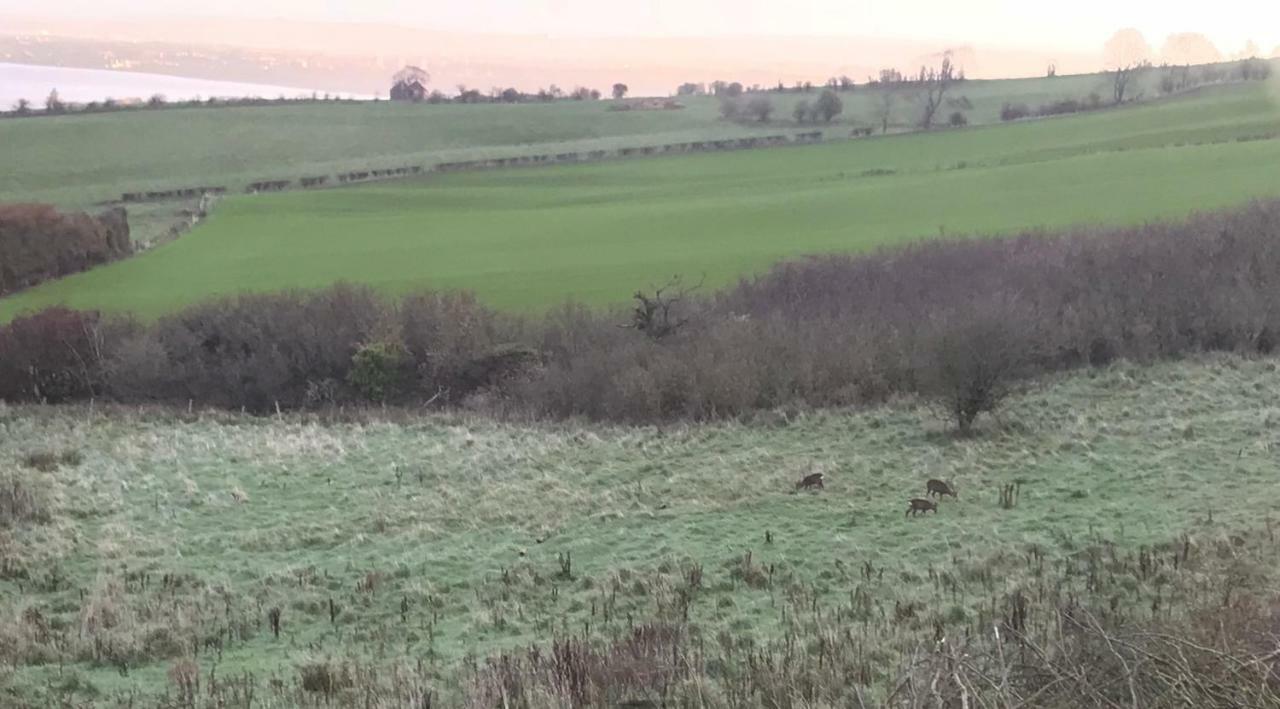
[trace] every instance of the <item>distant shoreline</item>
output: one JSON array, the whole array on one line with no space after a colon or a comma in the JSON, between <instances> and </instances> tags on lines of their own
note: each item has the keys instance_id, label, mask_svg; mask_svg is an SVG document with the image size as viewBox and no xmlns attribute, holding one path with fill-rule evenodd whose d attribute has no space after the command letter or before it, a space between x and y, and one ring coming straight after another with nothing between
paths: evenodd
<instances>
[{"instance_id":1,"label":"distant shoreline","mask_svg":"<svg viewBox=\"0 0 1280 709\"><path fill-rule=\"evenodd\" d=\"M19 99L26 99L35 107L41 107L51 90L57 89L60 99L65 102L84 103L112 98L118 101L145 100L159 93L171 101L184 101L199 98L276 98L282 95L291 98L331 95L344 98L369 99L374 97L360 94L328 92L299 87L290 87L242 82L212 80L124 70L84 68L0 62L0 110L10 110Z\"/></svg>"}]
</instances>

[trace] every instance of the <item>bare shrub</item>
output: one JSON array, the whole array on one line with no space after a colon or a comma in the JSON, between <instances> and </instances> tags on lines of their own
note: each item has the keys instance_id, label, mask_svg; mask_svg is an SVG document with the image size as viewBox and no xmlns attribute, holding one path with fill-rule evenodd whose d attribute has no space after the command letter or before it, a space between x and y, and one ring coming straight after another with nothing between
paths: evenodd
<instances>
[{"instance_id":1,"label":"bare shrub","mask_svg":"<svg viewBox=\"0 0 1280 709\"><path fill-rule=\"evenodd\" d=\"M993 414L1014 391L1014 387L1033 361L1037 343L1035 314L1006 295L967 305L964 311L954 309L936 314L919 339L918 352L923 359L917 366L919 391L963 432L968 432L979 414Z\"/></svg>"},{"instance_id":2,"label":"bare shrub","mask_svg":"<svg viewBox=\"0 0 1280 709\"><path fill-rule=\"evenodd\" d=\"M43 472L52 472L63 466L74 467L79 465L83 459L83 455L76 449L66 449L61 451L49 450L40 450L29 452L23 456L21 462L26 467Z\"/></svg>"},{"instance_id":3,"label":"bare shrub","mask_svg":"<svg viewBox=\"0 0 1280 709\"><path fill-rule=\"evenodd\" d=\"M151 372L155 379L130 382L133 389L150 392L157 399L181 402L196 400L211 405L268 413L277 406L296 408L306 404L310 383L320 380L346 381L357 347L373 338L387 319L387 304L368 288L339 285L319 292L246 295L197 306L161 320L154 328L156 342L132 353L146 362L149 353L164 352L163 362Z\"/></svg>"},{"instance_id":4,"label":"bare shrub","mask_svg":"<svg viewBox=\"0 0 1280 709\"><path fill-rule=\"evenodd\" d=\"M102 389L104 337L97 315L56 307L16 319L0 330L0 400L56 403L92 397Z\"/></svg>"},{"instance_id":5,"label":"bare shrub","mask_svg":"<svg viewBox=\"0 0 1280 709\"><path fill-rule=\"evenodd\" d=\"M556 641L547 648L533 647L526 653L499 656L489 660L468 679L465 686L465 707L510 706L514 707L557 706L587 707L604 706L663 706L690 669L684 657L691 652L683 629L672 625L651 624L635 627L629 635L603 645L573 638Z\"/></svg>"},{"instance_id":6,"label":"bare shrub","mask_svg":"<svg viewBox=\"0 0 1280 709\"><path fill-rule=\"evenodd\" d=\"M1002 121L1012 121L1022 119L1032 115L1031 109L1025 103L1011 103L1005 102L1002 107L1000 116Z\"/></svg>"},{"instance_id":7,"label":"bare shrub","mask_svg":"<svg viewBox=\"0 0 1280 709\"><path fill-rule=\"evenodd\" d=\"M768 121L774 110L774 106L771 100L766 96L756 96L749 100L745 108L746 114L761 123Z\"/></svg>"},{"instance_id":8,"label":"bare shrub","mask_svg":"<svg viewBox=\"0 0 1280 709\"><path fill-rule=\"evenodd\" d=\"M416 363L418 390L424 398L439 396L446 401L457 402L490 379L501 350L518 348L513 345L524 337L520 324L515 318L502 315L480 303L472 293L418 292L403 297L397 306L397 322L402 340ZM486 376L476 376L481 369L485 370Z\"/></svg>"},{"instance_id":9,"label":"bare shrub","mask_svg":"<svg viewBox=\"0 0 1280 709\"><path fill-rule=\"evenodd\" d=\"M52 206L45 204L0 204L0 294L31 286L44 280L85 270L93 266L130 255L133 249L125 210L117 208L96 217L83 213L62 213Z\"/></svg>"},{"instance_id":10,"label":"bare shrub","mask_svg":"<svg viewBox=\"0 0 1280 709\"><path fill-rule=\"evenodd\" d=\"M331 696L350 688L354 685L354 679L350 670L345 665L327 660L317 660L304 663L298 667L299 678L301 686L304 691Z\"/></svg>"}]
</instances>

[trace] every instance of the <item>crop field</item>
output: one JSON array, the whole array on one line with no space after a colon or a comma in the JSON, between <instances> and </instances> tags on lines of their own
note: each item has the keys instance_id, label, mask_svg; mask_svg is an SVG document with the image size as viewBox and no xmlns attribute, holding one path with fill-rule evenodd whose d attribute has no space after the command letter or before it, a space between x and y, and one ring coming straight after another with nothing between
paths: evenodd
<instances>
[{"instance_id":1,"label":"crop field","mask_svg":"<svg viewBox=\"0 0 1280 709\"><path fill-rule=\"evenodd\" d=\"M809 94L769 94L777 110L769 124L733 123L720 119L718 98L704 97L681 98L686 109L674 111L609 111L609 102L564 102L523 105L407 105L384 102L170 110L59 117L51 119L0 121L0 143L6 150L0 165L0 199L7 201L37 200L77 207L117 197L124 192L219 184L239 192L251 181L334 174L345 171L560 152L603 150L805 130L790 118L796 102L817 97L817 90ZM1004 102L1024 102L1033 105L1064 99L1084 100L1091 93L1110 96L1110 78L1102 74L1054 78L963 82L953 93L970 100L969 121L974 124L997 123ZM864 88L841 94L846 110L834 123L822 127L831 138L847 136L851 127L881 125L882 91ZM890 131L910 130L918 119L919 107L910 90L895 90L889 117ZM1157 72L1149 72L1136 79L1132 95L1156 96Z\"/></svg>"},{"instance_id":2,"label":"crop field","mask_svg":"<svg viewBox=\"0 0 1280 709\"><path fill-rule=\"evenodd\" d=\"M1275 85L1252 84L1209 89L1178 99L1074 117L795 147L444 175L351 188L227 198L205 223L183 238L134 258L51 283L0 301L0 319L54 303L154 317L208 297L244 291L318 287L340 280L368 283L392 293L417 288L468 289L503 309L535 311L573 299L597 305L621 302L634 291L677 274L715 286L801 253L866 250L944 234L991 234L1074 225L1138 223L1280 194L1280 110Z\"/></svg>"},{"instance_id":3,"label":"crop field","mask_svg":"<svg viewBox=\"0 0 1280 709\"><path fill-rule=\"evenodd\" d=\"M987 614L993 598L1044 582L1042 575L1102 544L1114 560L1175 541L1185 551L1248 545L1234 554L1273 554L1274 545L1233 534L1270 527L1280 483L1274 473L1280 438L1280 381L1274 361L1215 357L1148 368L1124 364L1040 383L972 438L951 438L928 410L908 399L868 412L770 413L753 422L631 429L570 425L515 425L457 416L403 416L323 423L315 419L87 408L0 408L0 479L32 513L0 534L5 559L0 588L0 691L24 698L98 699L173 691L173 663L194 656L203 676L273 678L292 687L300 668L315 662L414 663L443 697L455 691L469 660L566 634L604 637L672 610L679 589L695 585L681 612L710 647L719 633L742 634L763 643L812 616L839 622L850 602L867 606L858 625L878 674L896 649L934 635L937 622L953 633ZM1176 606L1187 568L1153 577L1133 569L1066 590L1159 615ZM959 494L926 516L905 517L907 498L922 495L926 478L949 479ZM826 490L795 492L793 482L812 471L826 474ZM280 610L279 637L267 626L271 608ZM1018 490L1010 505L1000 503L1006 484Z\"/></svg>"}]
</instances>

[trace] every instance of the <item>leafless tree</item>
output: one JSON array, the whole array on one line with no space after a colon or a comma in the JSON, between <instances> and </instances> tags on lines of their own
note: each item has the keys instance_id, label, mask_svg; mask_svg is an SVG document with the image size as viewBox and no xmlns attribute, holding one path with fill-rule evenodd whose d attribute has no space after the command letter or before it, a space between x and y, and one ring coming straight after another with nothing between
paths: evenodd
<instances>
[{"instance_id":1,"label":"leafless tree","mask_svg":"<svg viewBox=\"0 0 1280 709\"><path fill-rule=\"evenodd\" d=\"M1112 83L1113 87L1113 99L1115 104L1119 105L1124 101L1128 87L1137 69L1135 65L1121 66L1114 70Z\"/></svg>"},{"instance_id":2,"label":"leafless tree","mask_svg":"<svg viewBox=\"0 0 1280 709\"><path fill-rule=\"evenodd\" d=\"M882 133L887 133L889 122L892 116L894 104L896 99L896 93L893 89L887 88L882 88L877 97L875 108L875 115L881 124L882 128Z\"/></svg>"},{"instance_id":3,"label":"leafless tree","mask_svg":"<svg viewBox=\"0 0 1280 709\"><path fill-rule=\"evenodd\" d=\"M701 286L701 282L693 287L685 287L680 276L673 276L666 285L654 289L652 296L638 290L633 297L636 302L630 323L620 326L626 328L635 329L644 333L653 340L660 340L674 334L689 323L689 318L680 315L680 304L694 291Z\"/></svg>"},{"instance_id":4,"label":"leafless tree","mask_svg":"<svg viewBox=\"0 0 1280 709\"><path fill-rule=\"evenodd\" d=\"M932 127L935 116L943 104L946 94L956 77L954 66L949 55L944 57L939 68L921 68L920 83L924 91L924 106L921 121L921 127L927 130Z\"/></svg>"},{"instance_id":5,"label":"leafless tree","mask_svg":"<svg viewBox=\"0 0 1280 709\"><path fill-rule=\"evenodd\" d=\"M768 121L774 109L772 101L767 96L756 96L749 101L746 107L747 113L756 118L756 120L763 123Z\"/></svg>"},{"instance_id":6,"label":"leafless tree","mask_svg":"<svg viewBox=\"0 0 1280 709\"><path fill-rule=\"evenodd\" d=\"M797 123L803 123L810 119L812 109L808 100L802 98L795 106L793 110L793 117Z\"/></svg>"},{"instance_id":7,"label":"leafless tree","mask_svg":"<svg viewBox=\"0 0 1280 709\"><path fill-rule=\"evenodd\" d=\"M625 83L615 83L612 88L612 95L614 99L622 99L627 95L629 88Z\"/></svg>"}]
</instances>

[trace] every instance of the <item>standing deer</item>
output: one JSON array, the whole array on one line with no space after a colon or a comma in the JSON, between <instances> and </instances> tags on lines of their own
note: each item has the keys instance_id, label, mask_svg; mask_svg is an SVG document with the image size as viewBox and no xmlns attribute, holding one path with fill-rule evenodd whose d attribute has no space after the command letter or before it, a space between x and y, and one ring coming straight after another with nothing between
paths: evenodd
<instances>
[{"instance_id":1,"label":"standing deer","mask_svg":"<svg viewBox=\"0 0 1280 709\"><path fill-rule=\"evenodd\" d=\"M926 499L914 498L910 500L908 509L905 516L914 516L918 513L926 513L930 511L937 513L937 503Z\"/></svg>"},{"instance_id":2,"label":"standing deer","mask_svg":"<svg viewBox=\"0 0 1280 709\"><path fill-rule=\"evenodd\" d=\"M958 497L955 490L949 483L936 479L931 479L926 482L927 492L927 497L931 497L936 494L940 500L941 496L949 495L954 498Z\"/></svg>"},{"instance_id":3,"label":"standing deer","mask_svg":"<svg viewBox=\"0 0 1280 709\"><path fill-rule=\"evenodd\" d=\"M812 473L804 477L796 483L796 490L807 489L824 489L824 475L821 473Z\"/></svg>"}]
</instances>

